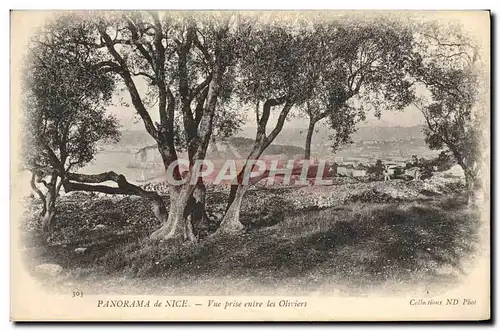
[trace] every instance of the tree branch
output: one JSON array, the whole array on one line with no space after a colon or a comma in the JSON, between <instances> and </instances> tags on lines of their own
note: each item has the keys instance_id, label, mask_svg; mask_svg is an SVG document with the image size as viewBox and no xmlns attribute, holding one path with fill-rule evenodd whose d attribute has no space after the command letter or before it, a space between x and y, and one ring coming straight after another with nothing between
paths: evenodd
<instances>
[{"instance_id":1,"label":"tree branch","mask_svg":"<svg viewBox=\"0 0 500 331\"><path fill-rule=\"evenodd\" d=\"M142 76L150 79L153 83L156 82L156 78L145 72L132 72L131 70L131 75L136 76Z\"/></svg>"},{"instance_id":2,"label":"tree branch","mask_svg":"<svg viewBox=\"0 0 500 331\"><path fill-rule=\"evenodd\" d=\"M197 102L195 110L195 121L197 125L199 125L201 118L203 114L204 106L204 104L207 98L208 94L208 87L205 87L201 93L197 98Z\"/></svg>"},{"instance_id":3,"label":"tree branch","mask_svg":"<svg viewBox=\"0 0 500 331\"><path fill-rule=\"evenodd\" d=\"M153 71L156 72L157 68L155 68L154 62L151 53L148 52L144 47L139 40L140 38L137 27L133 21L130 17L126 16L126 18L128 22L128 27L131 32L132 36L132 43L134 44L141 54L147 61L150 65Z\"/></svg>"},{"instance_id":4,"label":"tree branch","mask_svg":"<svg viewBox=\"0 0 500 331\"><path fill-rule=\"evenodd\" d=\"M194 35L193 40L194 45L201 51L208 63L210 67L213 67L213 59L212 57L206 48L200 41L195 31Z\"/></svg>"},{"instance_id":5,"label":"tree branch","mask_svg":"<svg viewBox=\"0 0 500 331\"><path fill-rule=\"evenodd\" d=\"M287 102L282 109L279 116L276 124L274 128L271 132L264 140L263 150L269 146L276 137L281 131L284 125L286 118L288 115L293 105L293 102Z\"/></svg>"},{"instance_id":6,"label":"tree branch","mask_svg":"<svg viewBox=\"0 0 500 331\"><path fill-rule=\"evenodd\" d=\"M129 91L134 106L141 117L144 123L146 129L149 134L156 140L158 139L158 133L149 114L146 109L142 101L139 93L132 78L126 62L116 50L114 47L111 37L107 34L105 26L101 25L99 27L99 32L108 50L116 61L117 61L122 70L120 74L124 81Z\"/></svg>"},{"instance_id":7,"label":"tree branch","mask_svg":"<svg viewBox=\"0 0 500 331\"><path fill-rule=\"evenodd\" d=\"M440 46L453 47L460 47L467 46L473 49L475 48L470 44L465 42L464 43L450 42L442 42L438 37L430 35L431 34L422 33L423 36L430 38L436 41Z\"/></svg>"},{"instance_id":8,"label":"tree branch","mask_svg":"<svg viewBox=\"0 0 500 331\"><path fill-rule=\"evenodd\" d=\"M31 187L37 194L42 201L45 209L46 201L45 196L41 190L37 187L35 183L36 179L36 175L35 172L32 172L32 176L30 182Z\"/></svg>"},{"instance_id":9,"label":"tree branch","mask_svg":"<svg viewBox=\"0 0 500 331\"><path fill-rule=\"evenodd\" d=\"M156 192L146 191L139 187L128 182L124 175L119 175L112 171L93 175L91 175L72 173L68 173L64 182L63 186L66 192L75 191L92 191L110 194L135 195L143 197L151 200L155 200L159 197ZM114 187L103 185L93 185L83 184L85 183L98 184L106 181L112 181L118 184L118 187Z\"/></svg>"},{"instance_id":10,"label":"tree branch","mask_svg":"<svg viewBox=\"0 0 500 331\"><path fill-rule=\"evenodd\" d=\"M274 106L280 105L286 102L286 96L282 96L282 97L270 99L266 100L266 101L263 106L263 109L261 117L258 123L256 138L256 141L259 142L265 139L266 134L265 136L266 129L270 114L271 108Z\"/></svg>"},{"instance_id":11,"label":"tree branch","mask_svg":"<svg viewBox=\"0 0 500 331\"><path fill-rule=\"evenodd\" d=\"M259 109L260 103L258 100L256 103L255 113L256 115L256 121L257 125L259 124L260 120L260 116Z\"/></svg>"},{"instance_id":12,"label":"tree branch","mask_svg":"<svg viewBox=\"0 0 500 331\"><path fill-rule=\"evenodd\" d=\"M195 87L194 88L191 92L190 98L192 99L196 97L201 91L207 87L210 82L212 78L212 73L210 73L205 80L203 80L200 84Z\"/></svg>"}]
</instances>

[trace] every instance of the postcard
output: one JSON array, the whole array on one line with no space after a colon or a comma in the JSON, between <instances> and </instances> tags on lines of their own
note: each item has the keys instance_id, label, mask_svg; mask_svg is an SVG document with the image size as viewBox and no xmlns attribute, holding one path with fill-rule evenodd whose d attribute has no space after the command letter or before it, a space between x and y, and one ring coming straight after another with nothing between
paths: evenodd
<instances>
[{"instance_id":1,"label":"postcard","mask_svg":"<svg viewBox=\"0 0 500 331\"><path fill-rule=\"evenodd\" d=\"M11 11L11 321L398 321L489 320L490 308L490 11L167 11Z\"/></svg>"}]
</instances>

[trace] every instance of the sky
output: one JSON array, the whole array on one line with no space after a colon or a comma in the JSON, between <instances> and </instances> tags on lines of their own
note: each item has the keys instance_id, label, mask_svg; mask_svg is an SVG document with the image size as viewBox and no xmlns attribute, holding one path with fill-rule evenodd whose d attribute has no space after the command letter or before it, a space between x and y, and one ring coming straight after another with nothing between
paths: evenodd
<instances>
[{"instance_id":1,"label":"sky","mask_svg":"<svg viewBox=\"0 0 500 331\"><path fill-rule=\"evenodd\" d=\"M383 112L380 119L376 118L372 113L367 116L367 120L360 125L364 126L394 126L407 127L425 124L423 115L421 113L417 108L413 106L409 106L402 111L389 111Z\"/></svg>"},{"instance_id":2,"label":"sky","mask_svg":"<svg viewBox=\"0 0 500 331\"><path fill-rule=\"evenodd\" d=\"M409 127L424 124L424 119L419 110L411 105L400 111L383 111L380 119L376 118L372 113L368 113L364 122L357 124L360 126L379 126L388 127L392 126ZM114 105L109 107L108 111L119 119L123 130L142 130L144 126L131 103L130 95L124 90L119 92L113 99ZM308 125L307 119L297 116L298 110L293 108L285 125L290 128L305 129ZM254 109L249 107L241 110L246 114L246 121L242 128L256 127ZM145 80L141 77L133 77L134 81L139 92L144 97L147 87ZM270 119L268 125L270 127L276 123L279 113L279 108L271 113ZM148 110L153 121L159 121L157 105ZM423 89L417 86L417 93L424 95L425 93Z\"/></svg>"}]
</instances>

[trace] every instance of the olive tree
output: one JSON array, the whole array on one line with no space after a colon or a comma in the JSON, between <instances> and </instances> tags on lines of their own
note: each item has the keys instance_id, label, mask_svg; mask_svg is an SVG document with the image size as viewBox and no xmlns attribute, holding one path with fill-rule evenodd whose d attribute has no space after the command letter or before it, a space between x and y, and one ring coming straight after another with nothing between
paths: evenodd
<instances>
[{"instance_id":1,"label":"olive tree","mask_svg":"<svg viewBox=\"0 0 500 331\"><path fill-rule=\"evenodd\" d=\"M64 40L68 36L47 28L34 37L26 58L23 85L24 98L23 109L23 163L25 168L32 172L31 186L43 203L41 214L41 221L44 231L48 232L53 228L56 209L56 199L65 180L70 172L80 168L92 160L96 151L97 143L103 140L115 140L119 139L118 123L115 118L105 113L105 107L110 101L114 83L112 79L97 72L87 50L80 47L61 48L56 45L55 40Z\"/></svg>"},{"instance_id":2,"label":"olive tree","mask_svg":"<svg viewBox=\"0 0 500 331\"><path fill-rule=\"evenodd\" d=\"M322 50L321 56L317 60L316 70L320 71L320 78L310 98L300 108L307 116L309 120L305 144L305 160L310 158L312 139L316 124L326 118L328 127L334 132L332 136L334 151L341 145L350 141L350 137L356 128L356 124L365 119L366 112L373 111L378 118L382 111L401 110L412 102L414 95L412 83L407 74L407 68L411 65L412 31L406 28L399 21L383 18L361 20L354 18L340 22L325 22L318 25L317 31Z\"/></svg>"},{"instance_id":3,"label":"olive tree","mask_svg":"<svg viewBox=\"0 0 500 331\"><path fill-rule=\"evenodd\" d=\"M469 37L460 27L449 24L434 22L421 27L416 34L417 38L415 44L414 65L412 72L415 82L425 88L427 93L422 95L414 104L422 113L426 121L425 138L428 145L431 149L449 151L464 172L468 195L471 199L480 187L479 176L482 156L481 143L484 137L484 115L488 113L485 101L482 97L486 86L484 64L479 54L479 47L473 38Z\"/></svg>"},{"instance_id":4,"label":"olive tree","mask_svg":"<svg viewBox=\"0 0 500 331\"><path fill-rule=\"evenodd\" d=\"M240 39L238 35L241 28L246 24L234 13L195 13L175 14L163 12L108 12L98 16L88 17L77 15L62 17L72 38L71 43L92 50L93 56L98 60L95 66L103 73L110 74L129 96L133 107L148 133L155 141L168 178L170 202L168 211L161 200L156 200L155 215L163 225L150 236L155 239L170 239L195 241L192 224L202 222L206 216L204 210L204 189L202 181L198 177L197 161L204 159L213 131L218 105L224 102L230 93L234 65ZM113 172L96 175L72 176L73 185L83 185L117 179ZM180 136L184 138L189 170L181 177L180 162L177 145ZM136 189L120 179L118 194L135 194ZM160 121L155 123L151 114L155 110ZM99 190L105 190L105 185L100 185ZM175 125L180 117L180 125Z\"/></svg>"},{"instance_id":5,"label":"olive tree","mask_svg":"<svg viewBox=\"0 0 500 331\"><path fill-rule=\"evenodd\" d=\"M238 63L238 86L237 93L239 98L248 104L255 105L255 113L257 129L253 147L247 158L245 163L232 186L226 212L217 231L218 234L234 234L242 230L243 226L239 220L240 209L243 198L250 184L246 182L244 176L253 170L255 163L266 149L274 140L281 131L292 108L305 102L311 94L320 72L316 67L316 62L320 57L322 51L315 32L315 28L308 22L301 21L296 25L291 27L284 22L263 19L254 23L251 29L247 29L246 42L242 48L241 57ZM276 112L277 116L276 124L269 129L269 120L272 112Z\"/></svg>"}]
</instances>

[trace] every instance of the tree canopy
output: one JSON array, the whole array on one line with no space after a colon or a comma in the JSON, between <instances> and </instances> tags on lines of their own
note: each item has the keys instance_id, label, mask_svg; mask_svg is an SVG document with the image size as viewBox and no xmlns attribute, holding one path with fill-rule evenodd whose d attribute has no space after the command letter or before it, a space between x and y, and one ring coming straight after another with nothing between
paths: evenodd
<instances>
[{"instance_id":1,"label":"tree canopy","mask_svg":"<svg viewBox=\"0 0 500 331\"><path fill-rule=\"evenodd\" d=\"M481 142L484 138L483 124L486 105L481 98L485 83L482 61L478 53L478 46L473 39L462 33L459 27L450 24L446 25L437 23L426 26L418 32L414 48L414 62L411 73L417 84L425 87L428 94L419 96L414 105L421 110L427 125L425 132L426 142L431 149L439 150L446 149L452 154L459 165L463 168L470 194L477 190L479 165L482 155Z\"/></svg>"},{"instance_id":2,"label":"tree canopy","mask_svg":"<svg viewBox=\"0 0 500 331\"><path fill-rule=\"evenodd\" d=\"M426 139L430 147L436 149L449 148L470 179L475 177L474 163L477 158L480 133L473 109L477 104L478 86L477 62L479 58L474 43L459 31L432 24L423 25L382 16L357 18L346 15L336 19L312 21L298 14L290 14L286 21L270 14L256 15L231 12L198 12L186 13L117 11L88 16L75 13L61 15L42 29L33 42L25 75L25 163L41 182L44 175L58 176L68 190L82 189L118 194L140 195L153 202L155 214L164 224L152 237L170 239L195 240L193 230L205 221L205 188L198 167L214 137L228 137L238 131L245 119L243 109L255 109L256 129L253 146L231 192L221 229L242 229L238 222L239 206L246 189L242 186L241 176L250 169L282 130L293 109L297 108L310 117L305 156L309 159L312 136L316 123L326 118L331 129L334 149L349 141L359 122L371 111L378 117L384 111L401 110L413 103L421 109L427 123ZM119 139L117 120L105 111L115 96L125 93L147 133L154 139L169 181L170 207L168 211L159 195L130 184L123 176L110 171L100 174L80 174L72 172L92 160L99 140ZM189 170L181 176L178 163L186 156ZM426 98L417 93L424 86L430 95ZM100 183L112 180L119 186L110 187ZM270 125L273 114L277 121Z\"/></svg>"}]
</instances>

